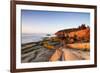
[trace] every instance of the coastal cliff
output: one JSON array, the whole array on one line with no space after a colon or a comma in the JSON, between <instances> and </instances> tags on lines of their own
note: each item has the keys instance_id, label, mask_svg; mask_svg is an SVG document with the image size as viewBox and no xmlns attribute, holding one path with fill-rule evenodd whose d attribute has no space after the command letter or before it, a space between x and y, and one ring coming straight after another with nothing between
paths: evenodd
<instances>
[{"instance_id":1,"label":"coastal cliff","mask_svg":"<svg viewBox=\"0 0 100 73\"><path fill-rule=\"evenodd\" d=\"M74 28L61 30L55 33L56 36L57 34L57 37L62 36L63 36L64 33L64 35L66 38L66 40L67 38L69 42L68 43L82 42L89 42L90 40L90 29L88 25L86 28L85 24L83 24L77 28Z\"/></svg>"}]
</instances>

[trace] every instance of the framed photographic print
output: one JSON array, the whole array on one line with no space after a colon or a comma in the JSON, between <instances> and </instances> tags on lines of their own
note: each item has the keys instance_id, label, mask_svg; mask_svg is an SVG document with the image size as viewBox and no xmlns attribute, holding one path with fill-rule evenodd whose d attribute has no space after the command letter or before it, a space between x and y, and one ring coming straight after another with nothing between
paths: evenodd
<instances>
[{"instance_id":1,"label":"framed photographic print","mask_svg":"<svg viewBox=\"0 0 100 73\"><path fill-rule=\"evenodd\" d=\"M83 5L71 4L53 3L41 2L21 1L11 1L11 72L17 72L36 71L51 70L68 69L83 68L96 67L97 65L97 7L92 5Z\"/></svg>"}]
</instances>

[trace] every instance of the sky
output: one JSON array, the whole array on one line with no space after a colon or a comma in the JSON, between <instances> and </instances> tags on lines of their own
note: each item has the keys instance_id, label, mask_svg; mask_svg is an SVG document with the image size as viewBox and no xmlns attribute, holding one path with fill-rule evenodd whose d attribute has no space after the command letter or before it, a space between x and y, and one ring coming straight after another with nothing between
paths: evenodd
<instances>
[{"instance_id":1,"label":"sky","mask_svg":"<svg viewBox=\"0 0 100 73\"><path fill-rule=\"evenodd\" d=\"M60 30L70 28L76 28L82 24L85 24L89 26L90 24L90 13L70 12L64 12L58 11L60 12L56 11L48 11L32 10L21 10L21 19L22 29L22 33L55 33Z\"/></svg>"}]
</instances>

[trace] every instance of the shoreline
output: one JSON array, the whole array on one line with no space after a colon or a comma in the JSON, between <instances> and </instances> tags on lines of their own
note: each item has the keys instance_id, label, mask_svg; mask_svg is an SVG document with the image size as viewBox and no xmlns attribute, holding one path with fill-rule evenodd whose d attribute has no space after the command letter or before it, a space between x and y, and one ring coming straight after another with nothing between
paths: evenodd
<instances>
[{"instance_id":1,"label":"shoreline","mask_svg":"<svg viewBox=\"0 0 100 73\"><path fill-rule=\"evenodd\" d=\"M88 50L90 50L90 43L88 42L84 42L82 43L78 43L66 44L67 47L73 49ZM45 40L41 41L35 42L32 42L21 44L21 47L28 48L29 46L29 48L37 45L37 46L44 43L45 41ZM51 48L48 48L49 46L54 47L54 46L49 44L46 44L43 46L49 49ZM48 42L50 41L46 41L47 43Z\"/></svg>"},{"instance_id":2,"label":"shoreline","mask_svg":"<svg viewBox=\"0 0 100 73\"><path fill-rule=\"evenodd\" d=\"M21 61L22 63L35 62L45 62L52 61L50 62L55 61L59 61L57 60L62 61L64 61L60 59L60 58L62 54L61 51L62 53L62 49L60 52L59 49L61 46L59 45L61 44L55 41L51 42L53 41L48 40L44 40L42 41L36 42L32 42L21 44ZM86 43L86 42L82 43L78 43L66 44L66 47L64 51L63 55L65 59L64 59L65 61L70 60L88 60L90 57L90 49L89 45L90 46L89 42Z\"/></svg>"}]
</instances>

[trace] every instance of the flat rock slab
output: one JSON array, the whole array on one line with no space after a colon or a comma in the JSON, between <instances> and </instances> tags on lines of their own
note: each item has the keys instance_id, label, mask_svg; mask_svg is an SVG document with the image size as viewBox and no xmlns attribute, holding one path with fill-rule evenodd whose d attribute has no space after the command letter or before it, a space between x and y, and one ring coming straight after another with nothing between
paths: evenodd
<instances>
[{"instance_id":1,"label":"flat rock slab","mask_svg":"<svg viewBox=\"0 0 100 73\"><path fill-rule=\"evenodd\" d=\"M46 61L49 61L49 59L51 56L55 52L55 50L50 50L41 46L33 47L26 50L27 52L26 53L23 53L21 54L21 61L22 63L28 63L28 62L46 62ZM29 49L31 49L31 51L29 51ZM27 50L28 50L28 51Z\"/></svg>"},{"instance_id":2,"label":"flat rock slab","mask_svg":"<svg viewBox=\"0 0 100 73\"><path fill-rule=\"evenodd\" d=\"M77 50L73 49L63 48L65 49L60 49L60 51L57 49L53 55L51 56L50 61L56 61L61 60L62 61L75 60L89 60L90 58L90 52L88 51L79 50L75 49Z\"/></svg>"},{"instance_id":3,"label":"flat rock slab","mask_svg":"<svg viewBox=\"0 0 100 73\"><path fill-rule=\"evenodd\" d=\"M76 60L89 60L90 58L90 52L88 51L86 51L74 49L65 48L63 49L59 48L61 49L50 49L50 50L46 48L45 48L42 46L34 46L36 47L29 48L23 51L21 55L21 61L22 63L37 62L42 62L57 61L66 61L70 60L68 61L73 60L73 61Z\"/></svg>"}]
</instances>

